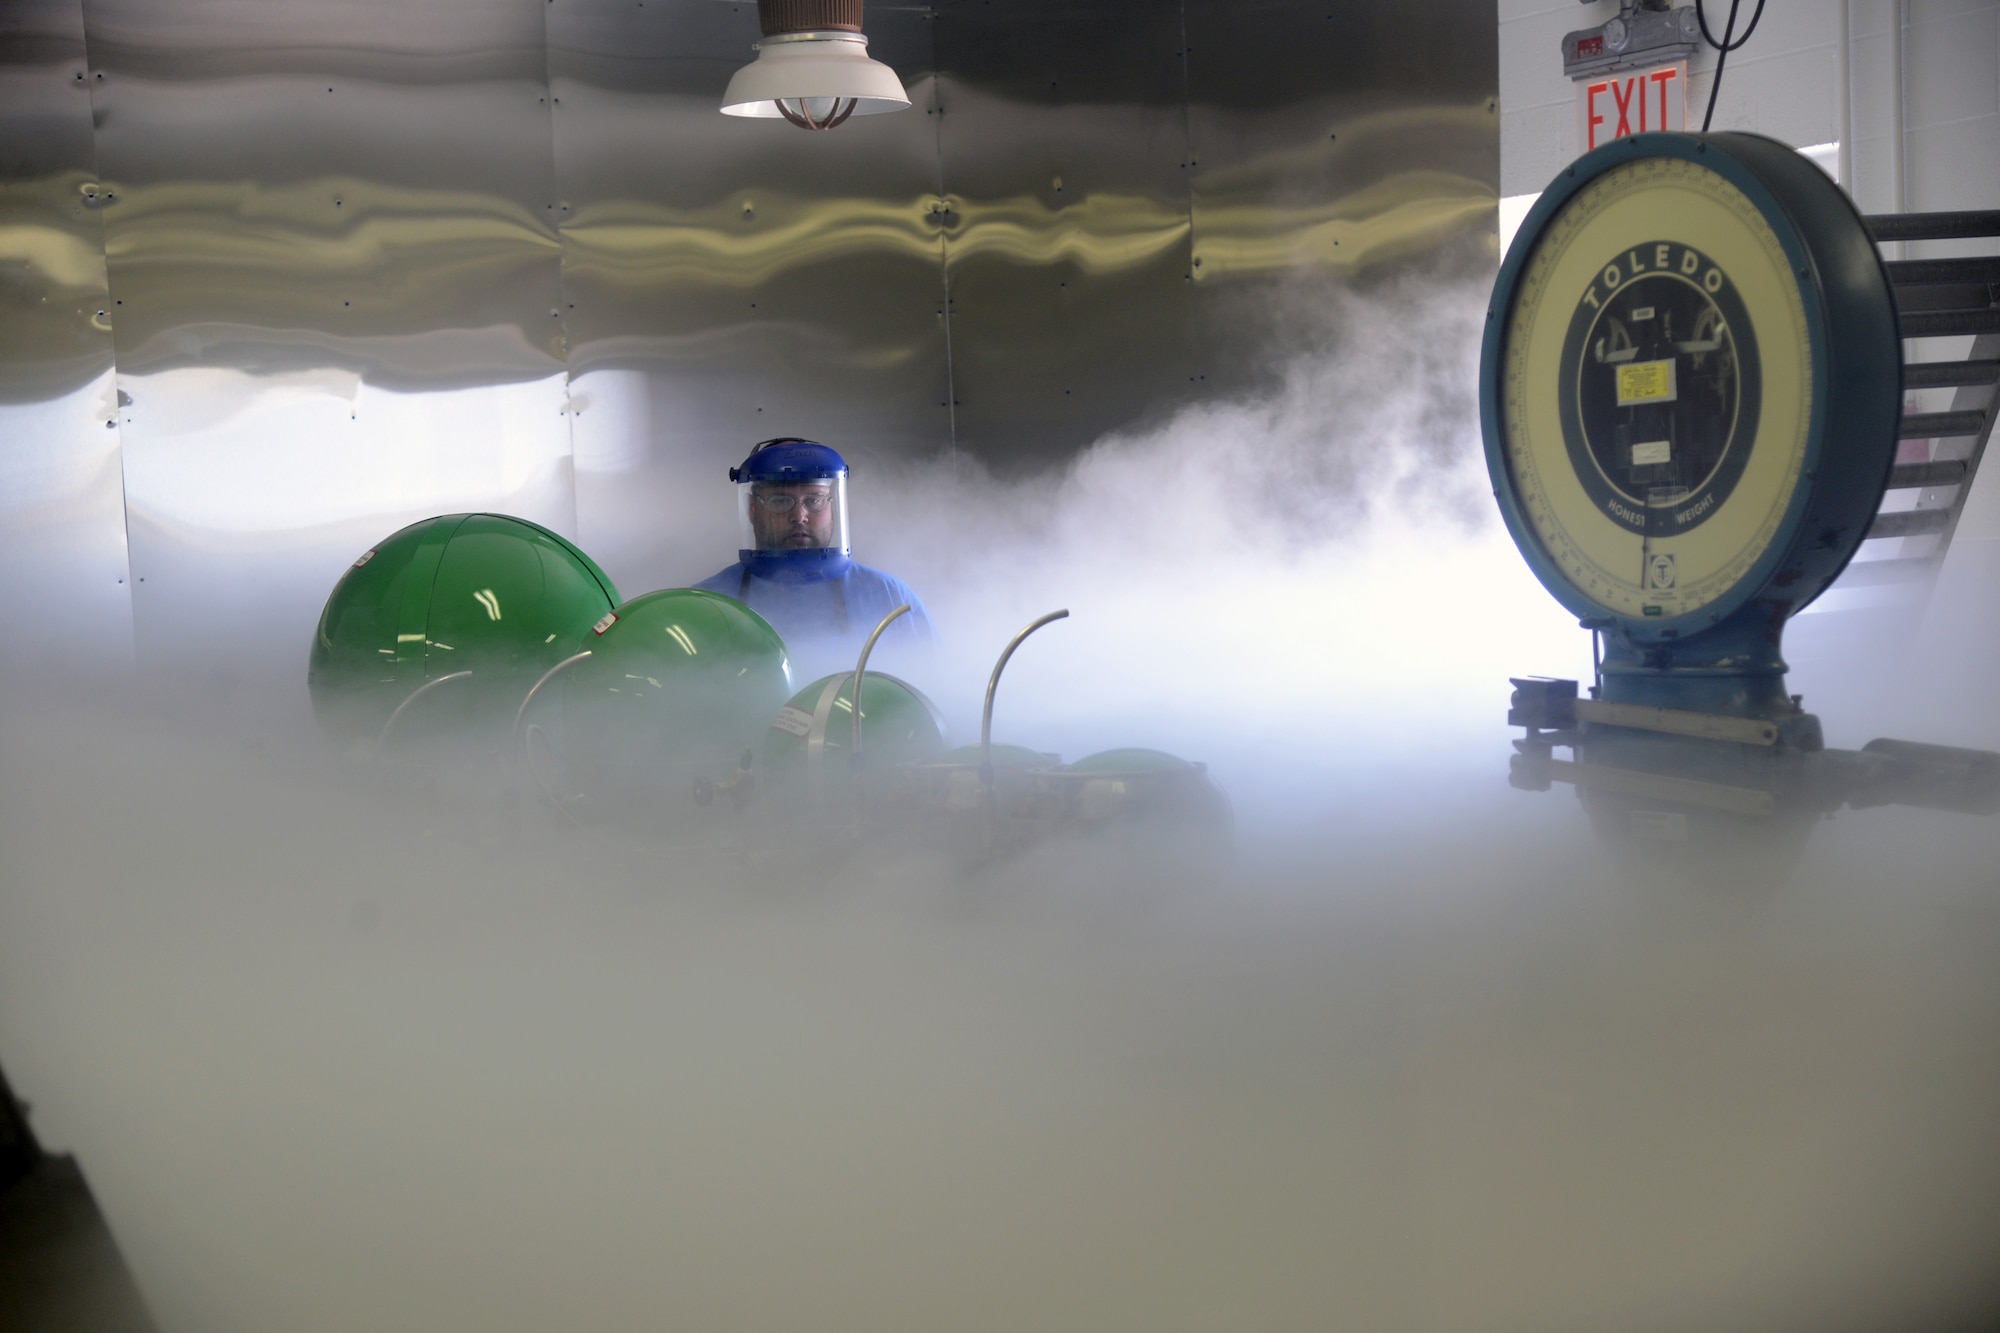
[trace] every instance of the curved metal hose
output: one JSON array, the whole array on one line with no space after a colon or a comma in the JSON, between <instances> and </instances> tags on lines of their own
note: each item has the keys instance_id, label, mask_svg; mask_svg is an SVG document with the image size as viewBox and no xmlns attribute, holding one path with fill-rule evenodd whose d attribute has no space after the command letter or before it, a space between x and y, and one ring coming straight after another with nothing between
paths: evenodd
<instances>
[{"instance_id":1,"label":"curved metal hose","mask_svg":"<svg viewBox=\"0 0 2000 1333\"><path fill-rule=\"evenodd\" d=\"M862 689L867 663L878 640L893 621L912 610L912 604L904 603L883 618L868 637L860 654L851 678L852 686L850 695L852 722L849 768L857 771L861 765Z\"/></svg>"},{"instance_id":2,"label":"curved metal hose","mask_svg":"<svg viewBox=\"0 0 2000 1333\"><path fill-rule=\"evenodd\" d=\"M395 725L402 715L416 700L437 687L456 680L471 678L472 670L461 670L425 682L404 699L385 722L378 736L377 749L384 748Z\"/></svg>"},{"instance_id":3,"label":"curved metal hose","mask_svg":"<svg viewBox=\"0 0 2000 1333\"><path fill-rule=\"evenodd\" d=\"M509 763L509 799L511 803L521 761L522 724L526 713L539 691L564 670L592 656L591 650L585 650L567 658L548 669L531 687L517 710L510 736Z\"/></svg>"},{"instance_id":4,"label":"curved metal hose","mask_svg":"<svg viewBox=\"0 0 2000 1333\"><path fill-rule=\"evenodd\" d=\"M1021 630L1008 644L996 662L986 691L982 718L980 775L982 787L990 803L993 787L993 772L990 755L991 747L991 724L995 694L1002 673L1012 655L1028 637L1044 626L1069 616L1068 609L1061 609L1042 616Z\"/></svg>"}]
</instances>

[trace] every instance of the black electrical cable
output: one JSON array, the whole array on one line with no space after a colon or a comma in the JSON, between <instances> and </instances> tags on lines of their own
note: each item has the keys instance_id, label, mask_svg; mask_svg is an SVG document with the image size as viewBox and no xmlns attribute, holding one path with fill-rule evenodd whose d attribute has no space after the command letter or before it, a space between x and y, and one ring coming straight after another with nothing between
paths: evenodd
<instances>
[{"instance_id":1,"label":"black electrical cable","mask_svg":"<svg viewBox=\"0 0 2000 1333\"><path fill-rule=\"evenodd\" d=\"M1695 0L1695 7L1702 36L1710 46L1719 52L1707 108L1702 125L1702 133L1708 132L1728 55L1731 51L1741 48L1752 35L1763 13L1765 0L1759 0L1748 26L1740 37L1733 37L1740 0L1732 0L1722 40L1718 43L1707 26L1702 0Z\"/></svg>"}]
</instances>

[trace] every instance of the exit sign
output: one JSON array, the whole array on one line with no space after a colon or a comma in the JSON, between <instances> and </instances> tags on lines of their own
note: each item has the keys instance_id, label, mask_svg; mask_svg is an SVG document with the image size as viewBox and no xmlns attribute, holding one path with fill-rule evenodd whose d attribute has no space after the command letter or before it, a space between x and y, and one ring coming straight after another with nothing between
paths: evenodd
<instances>
[{"instance_id":1,"label":"exit sign","mask_svg":"<svg viewBox=\"0 0 2000 1333\"><path fill-rule=\"evenodd\" d=\"M1686 61L1651 68L1618 72L1580 79L1576 84L1578 103L1578 142L1585 153L1613 140L1637 133L1686 129L1685 101Z\"/></svg>"}]
</instances>

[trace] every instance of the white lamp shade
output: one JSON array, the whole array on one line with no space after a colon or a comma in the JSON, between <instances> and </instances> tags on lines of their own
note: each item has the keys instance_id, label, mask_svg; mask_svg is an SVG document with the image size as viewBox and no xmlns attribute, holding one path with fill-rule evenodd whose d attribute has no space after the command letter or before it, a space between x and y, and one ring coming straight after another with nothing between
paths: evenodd
<instances>
[{"instance_id":1,"label":"white lamp shade","mask_svg":"<svg viewBox=\"0 0 2000 1333\"><path fill-rule=\"evenodd\" d=\"M866 39L856 33L829 32L787 35L756 44L757 60L736 72L726 89L721 110L727 115L779 118L778 99L853 99L855 116L900 110L911 104L894 70L866 55Z\"/></svg>"}]
</instances>

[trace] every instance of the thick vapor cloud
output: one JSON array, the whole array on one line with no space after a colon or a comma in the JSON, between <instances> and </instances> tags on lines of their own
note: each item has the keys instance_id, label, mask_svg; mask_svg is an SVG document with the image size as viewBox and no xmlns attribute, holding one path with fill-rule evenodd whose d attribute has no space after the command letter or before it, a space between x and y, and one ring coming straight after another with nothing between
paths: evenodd
<instances>
[{"instance_id":1,"label":"thick vapor cloud","mask_svg":"<svg viewBox=\"0 0 2000 1333\"><path fill-rule=\"evenodd\" d=\"M1416 271L1365 289L1270 290L1252 325L1261 344L1285 349L1264 392L1244 400L1204 402L1103 440L1052 475L1001 483L967 460L907 469L876 490L859 489L857 554L902 573L933 603L948 643L944 662L925 679L971 726L992 659L1014 630L1045 610L1068 606L1074 618L1046 631L1009 666L1002 717L1010 738L1077 757L1088 747L1137 743L1200 752L1236 781L1258 782L1280 755L1341 783L1382 762L1475 763L1465 741L1501 746L1509 674L1588 672L1589 640L1531 578L1493 510L1480 444L1475 382L1487 275ZM1297 803L1270 790L1254 804Z\"/></svg>"},{"instance_id":2,"label":"thick vapor cloud","mask_svg":"<svg viewBox=\"0 0 2000 1333\"><path fill-rule=\"evenodd\" d=\"M970 741L990 661L1014 629L1056 605L1074 612L1024 647L1002 686L995 736L1074 757L1115 744L1151 744L1206 761L1236 800L1240 846L1227 869L1181 867L1118 844L1052 847L969 872L915 848L827 840L782 859L761 853L782 829L690 843L508 810L481 772L421 762L352 769L315 743L295 678L154 694L14 684L0 704L0 1049L49 1140L77 1154L168 1330L705 1329L1852 1329L1978 1325L1997 1311L2000 924L1995 823L1895 809L1843 816L1819 828L1795 879L1638 884L1590 834L1572 797L1506 788L1508 674L1588 672L1588 642L1529 577L1489 509L1472 393L1485 285L1445 273L1263 312L1292 349L1257 400L1202 404L1096 445L1058 475L1001 483L954 459L857 484L860 555L910 578L933 604L948 644L922 675ZM1960 711L1990 726L1994 695L1958 694Z\"/></svg>"}]
</instances>

